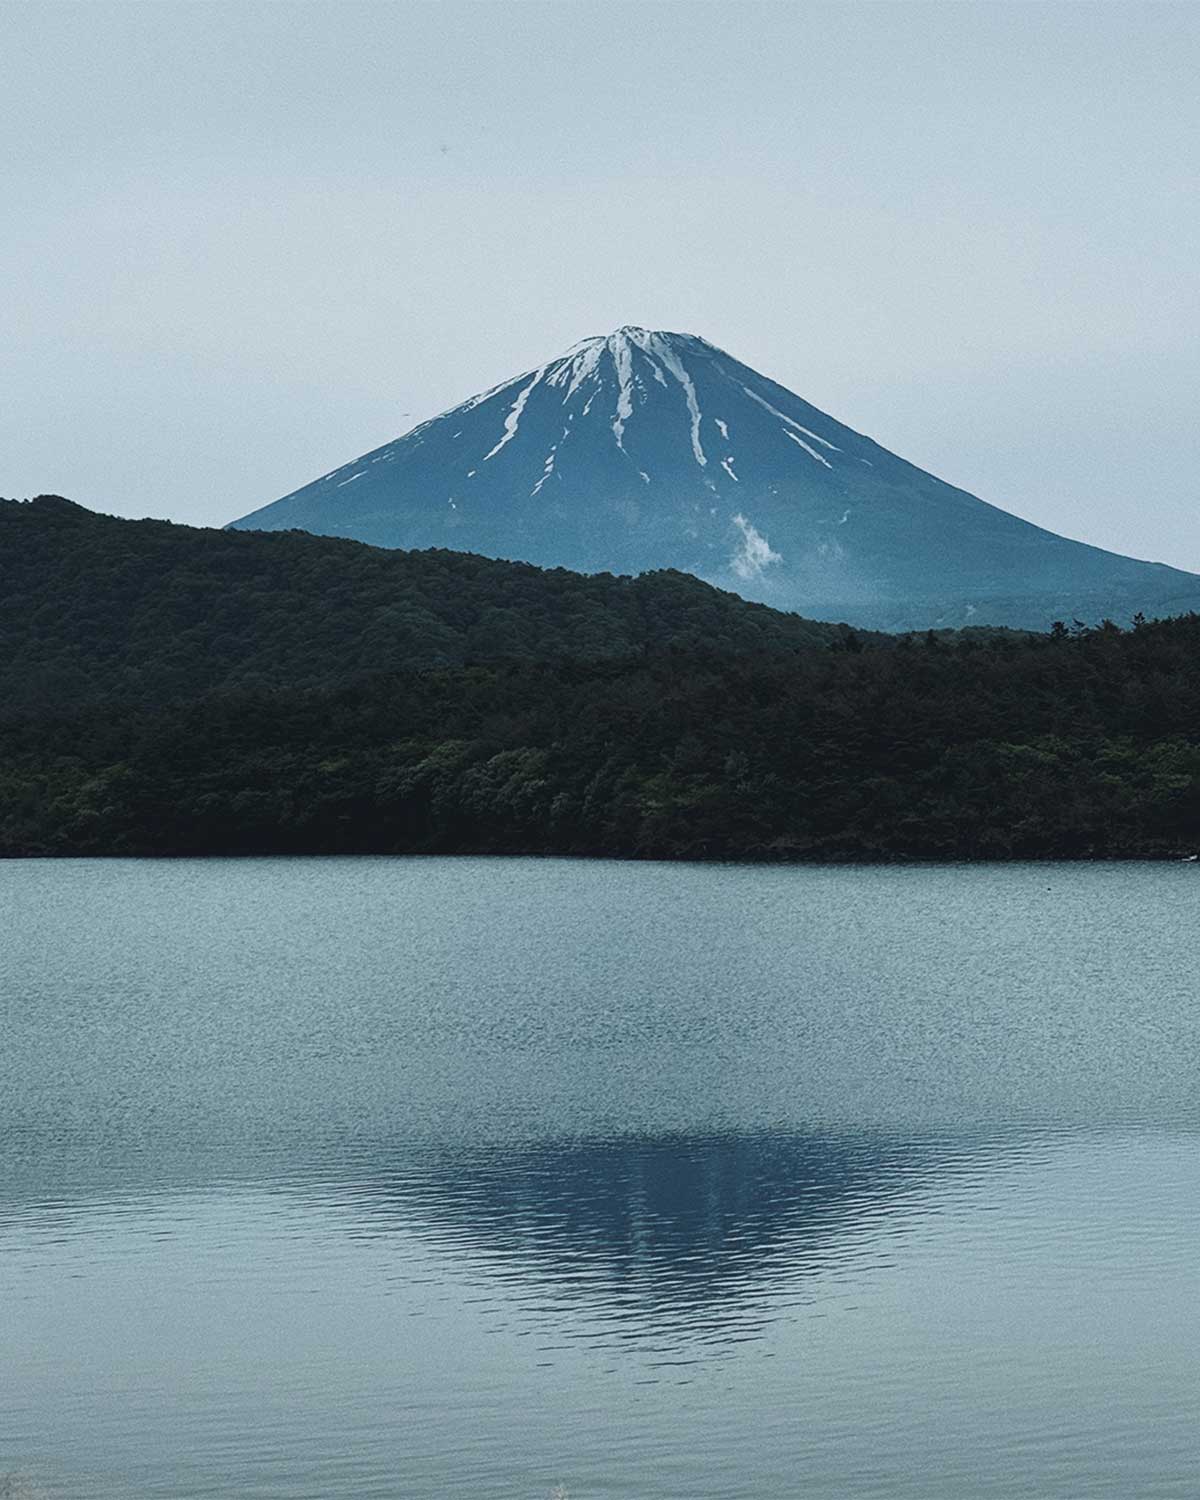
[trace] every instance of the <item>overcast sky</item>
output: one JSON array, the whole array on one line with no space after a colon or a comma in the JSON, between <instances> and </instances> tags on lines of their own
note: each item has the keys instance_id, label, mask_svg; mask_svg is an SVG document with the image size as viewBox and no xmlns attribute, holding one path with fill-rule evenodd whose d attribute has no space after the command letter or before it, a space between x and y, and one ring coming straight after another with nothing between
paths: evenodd
<instances>
[{"instance_id":1,"label":"overcast sky","mask_svg":"<svg viewBox=\"0 0 1200 1500\"><path fill-rule=\"evenodd\" d=\"M1075 538L1200 570L1200 193L1200 4L573 3L373 4L16 3L0 0L0 186L7 209L0 244L0 495L61 492L94 509L217 525L268 502L579 339L627 323L700 333L892 450L982 497Z\"/></svg>"}]
</instances>

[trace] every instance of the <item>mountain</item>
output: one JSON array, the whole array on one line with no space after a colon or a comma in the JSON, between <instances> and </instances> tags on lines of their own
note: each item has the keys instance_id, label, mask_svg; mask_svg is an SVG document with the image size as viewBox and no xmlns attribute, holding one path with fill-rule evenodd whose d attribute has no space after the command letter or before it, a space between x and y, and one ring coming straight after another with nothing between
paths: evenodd
<instances>
[{"instance_id":1,"label":"mountain","mask_svg":"<svg viewBox=\"0 0 1200 1500\"><path fill-rule=\"evenodd\" d=\"M325 537L237 533L97 515L58 496L28 502L0 501L0 714L36 705L173 701L211 690L310 690L336 688L365 675L490 660L600 660L638 656L651 650L696 650L769 656L840 641L847 631L770 611L680 573L586 577L447 551L403 553Z\"/></svg>"},{"instance_id":2,"label":"mountain","mask_svg":"<svg viewBox=\"0 0 1200 1500\"><path fill-rule=\"evenodd\" d=\"M401 552L311 535L217 531L95 515L57 497L0 504L0 854L536 853L759 858L981 858L1193 854L1200 842L1200 616L1044 634L983 630L894 636L814 624L720 592L682 573L587 577L448 551Z\"/></svg>"},{"instance_id":3,"label":"mountain","mask_svg":"<svg viewBox=\"0 0 1200 1500\"><path fill-rule=\"evenodd\" d=\"M1134 560L1058 536L946 484L841 424L784 388L697 336L625 327L605 337L591 338L232 524L242 530L302 529L394 548L442 547L586 572L678 569L777 608L886 630L991 623L1044 630L1052 621L1177 614L1200 608L1200 577L1159 564Z\"/></svg>"}]
</instances>

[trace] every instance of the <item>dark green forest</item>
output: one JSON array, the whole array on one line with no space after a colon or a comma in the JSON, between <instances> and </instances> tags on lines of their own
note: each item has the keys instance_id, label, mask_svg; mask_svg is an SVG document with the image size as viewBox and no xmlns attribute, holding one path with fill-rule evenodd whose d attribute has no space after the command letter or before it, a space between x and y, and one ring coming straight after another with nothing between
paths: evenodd
<instances>
[{"instance_id":1,"label":"dark green forest","mask_svg":"<svg viewBox=\"0 0 1200 1500\"><path fill-rule=\"evenodd\" d=\"M665 571L632 578L544 569L443 550L403 552L299 532L261 533L191 528L160 521L129 521L96 514L59 497L41 497L29 503L0 501L0 702L37 708L114 701L153 705L216 689L332 688L369 672L503 659L624 658L654 646L742 653L791 651L840 638L846 631L743 601L682 573Z\"/></svg>"},{"instance_id":2,"label":"dark green forest","mask_svg":"<svg viewBox=\"0 0 1200 1500\"><path fill-rule=\"evenodd\" d=\"M0 852L11 855L350 852L529 852L677 858L850 859L1176 856L1200 849L1200 616L1116 626L1072 621L1044 636L990 632L876 638L751 606L680 574L586 578L443 552L402 554L298 534L223 533L98 517L62 501L0 504Z\"/></svg>"}]
</instances>

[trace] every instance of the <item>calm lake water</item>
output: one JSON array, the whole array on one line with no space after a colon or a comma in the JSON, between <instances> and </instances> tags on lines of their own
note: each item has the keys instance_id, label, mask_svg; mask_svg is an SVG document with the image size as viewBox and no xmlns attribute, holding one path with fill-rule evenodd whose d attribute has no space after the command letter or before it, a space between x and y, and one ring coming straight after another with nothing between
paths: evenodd
<instances>
[{"instance_id":1,"label":"calm lake water","mask_svg":"<svg viewBox=\"0 0 1200 1500\"><path fill-rule=\"evenodd\" d=\"M792 1500L1200 1496L1200 866L1161 864L792 869L512 860L328 860L0 863L0 1465L51 1497L541 1500L560 1484L574 1500Z\"/></svg>"}]
</instances>

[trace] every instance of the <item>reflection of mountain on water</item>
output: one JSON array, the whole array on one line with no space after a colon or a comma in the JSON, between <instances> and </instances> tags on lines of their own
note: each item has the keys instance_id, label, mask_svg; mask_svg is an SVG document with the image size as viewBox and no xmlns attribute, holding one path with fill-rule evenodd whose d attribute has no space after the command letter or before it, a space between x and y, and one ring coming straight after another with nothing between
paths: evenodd
<instances>
[{"instance_id":1,"label":"reflection of mountain on water","mask_svg":"<svg viewBox=\"0 0 1200 1500\"><path fill-rule=\"evenodd\" d=\"M1029 1138L792 1130L600 1137L436 1146L406 1137L295 1141L275 1153L249 1149L240 1165L220 1151L121 1157L116 1165L76 1144L49 1168L44 1154L36 1178L18 1171L0 1178L0 1223L25 1219L33 1202L46 1225L62 1236L205 1221L214 1212L227 1224L255 1222L268 1237L276 1208L287 1238L326 1226L384 1249L395 1275L461 1283L463 1272L492 1300L550 1316L552 1325L638 1338L672 1330L700 1340L749 1337L777 1316L781 1300L821 1298L817 1283L879 1261L918 1210L1031 1146ZM48 1174L56 1183L54 1213L47 1219L44 1184Z\"/></svg>"},{"instance_id":2,"label":"reflection of mountain on water","mask_svg":"<svg viewBox=\"0 0 1200 1500\"><path fill-rule=\"evenodd\" d=\"M545 1291L589 1295L655 1312L718 1310L724 1300L808 1276L839 1262L934 1178L965 1169L973 1152L970 1143L793 1133L750 1135L726 1134L529 1144L516 1148L423 1157L353 1184L353 1210L357 1234L411 1233L440 1250L473 1262L491 1278L538 1283ZM350 1206L339 1191L339 1209Z\"/></svg>"}]
</instances>

